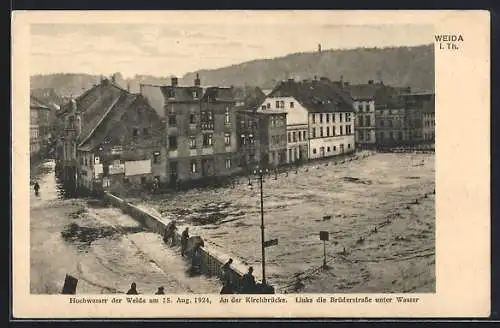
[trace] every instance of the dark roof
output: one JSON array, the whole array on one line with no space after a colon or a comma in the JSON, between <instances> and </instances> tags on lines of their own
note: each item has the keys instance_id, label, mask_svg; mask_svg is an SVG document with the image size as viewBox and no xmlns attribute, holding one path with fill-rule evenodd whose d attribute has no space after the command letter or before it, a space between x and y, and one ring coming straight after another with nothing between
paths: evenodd
<instances>
[{"instance_id":1,"label":"dark roof","mask_svg":"<svg viewBox=\"0 0 500 328\"><path fill-rule=\"evenodd\" d=\"M210 87L206 88L205 92L202 98L203 101L213 101L232 102L236 102L236 100L233 93L233 88L231 87Z\"/></svg>"},{"instance_id":2,"label":"dark roof","mask_svg":"<svg viewBox=\"0 0 500 328\"><path fill-rule=\"evenodd\" d=\"M84 127L85 132L82 131L82 135L81 142L79 146L80 149L89 151L96 148L105 141L109 131L113 126L112 122L119 122L121 118L129 107L140 97L138 95L123 93L117 99L100 118L97 124L90 125Z\"/></svg>"},{"instance_id":3,"label":"dark roof","mask_svg":"<svg viewBox=\"0 0 500 328\"><path fill-rule=\"evenodd\" d=\"M185 102L198 101L202 96L203 90L201 87L191 86L187 87L181 86L160 86L161 90L166 100L169 101ZM198 96L195 98L193 93L196 91ZM173 98L171 96L173 91Z\"/></svg>"},{"instance_id":4,"label":"dark roof","mask_svg":"<svg viewBox=\"0 0 500 328\"><path fill-rule=\"evenodd\" d=\"M233 87L233 97L238 101L243 101L245 106L252 109L258 106L265 100L266 96L262 90L258 87L243 86L245 87Z\"/></svg>"},{"instance_id":5,"label":"dark roof","mask_svg":"<svg viewBox=\"0 0 500 328\"><path fill-rule=\"evenodd\" d=\"M35 108L40 109L51 110L51 108L47 105L35 97L36 96L31 95L30 98L30 108Z\"/></svg>"},{"instance_id":6,"label":"dark roof","mask_svg":"<svg viewBox=\"0 0 500 328\"><path fill-rule=\"evenodd\" d=\"M402 106L402 102L400 96L401 95L400 90L390 86L385 85L382 83L374 83L370 84L365 84L351 85L346 88L349 92L353 100L373 100L376 102L376 106L398 107Z\"/></svg>"},{"instance_id":7,"label":"dark roof","mask_svg":"<svg viewBox=\"0 0 500 328\"><path fill-rule=\"evenodd\" d=\"M280 84L267 96L271 98L276 97L294 97L304 107L310 112L326 112L349 111L353 111L352 102L348 94L329 80L312 80L314 81L306 80L299 82L292 80L280 82Z\"/></svg>"}]
</instances>

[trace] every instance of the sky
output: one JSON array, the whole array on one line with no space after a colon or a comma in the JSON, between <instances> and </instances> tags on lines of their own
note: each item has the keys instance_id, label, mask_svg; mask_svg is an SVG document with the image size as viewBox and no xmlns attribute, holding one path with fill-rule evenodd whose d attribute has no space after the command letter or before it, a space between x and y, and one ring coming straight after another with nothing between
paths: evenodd
<instances>
[{"instance_id":1,"label":"sky","mask_svg":"<svg viewBox=\"0 0 500 328\"><path fill-rule=\"evenodd\" d=\"M159 76L175 75L181 77L186 73L201 69L214 69L256 59L280 57L291 53L316 51L320 43L323 50L332 49L347 49L361 47L409 46L433 43L432 27L427 25L377 25L367 26L323 24L312 25L290 24L286 25L258 24L183 24L176 22L172 24L130 24L116 23L110 24L94 23L90 24L48 23L31 25L31 74L70 73L85 73L97 75L121 72L125 78L140 74Z\"/></svg>"}]
</instances>

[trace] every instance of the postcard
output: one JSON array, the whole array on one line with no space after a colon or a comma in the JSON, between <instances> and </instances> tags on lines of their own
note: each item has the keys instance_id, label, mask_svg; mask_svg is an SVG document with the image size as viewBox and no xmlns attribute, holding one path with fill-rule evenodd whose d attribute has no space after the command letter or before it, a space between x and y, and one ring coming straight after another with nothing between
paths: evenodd
<instances>
[{"instance_id":1,"label":"postcard","mask_svg":"<svg viewBox=\"0 0 500 328\"><path fill-rule=\"evenodd\" d=\"M467 317L484 317L490 314L490 17L488 11L355 11L20 11L12 13L12 314L14 318L138 318L258 318Z\"/></svg>"}]
</instances>

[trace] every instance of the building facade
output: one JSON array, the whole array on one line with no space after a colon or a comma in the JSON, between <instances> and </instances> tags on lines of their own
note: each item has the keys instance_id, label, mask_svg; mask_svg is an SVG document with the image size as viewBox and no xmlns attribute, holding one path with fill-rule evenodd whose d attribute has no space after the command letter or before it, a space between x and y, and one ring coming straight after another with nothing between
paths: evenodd
<instances>
[{"instance_id":1,"label":"building facade","mask_svg":"<svg viewBox=\"0 0 500 328\"><path fill-rule=\"evenodd\" d=\"M155 180L164 181L166 176L164 168L166 160L166 150L164 146L164 125L154 109L150 107L145 98L139 95L133 94L117 86L105 78L101 83L70 102L64 109L65 133L61 141L62 154L58 154L63 165L63 177L69 187L74 186L76 191L84 191L99 192L107 189L119 193L126 190L147 188Z\"/></svg>"},{"instance_id":2,"label":"building facade","mask_svg":"<svg viewBox=\"0 0 500 328\"><path fill-rule=\"evenodd\" d=\"M166 180L169 185L180 184L187 184L197 181L207 181L234 174L239 171L237 151L236 116L234 109L236 101L232 88L213 87L203 88L198 75L191 86L179 86L177 77L172 77L170 86L141 85L141 94L147 99L149 103L163 119L166 129L165 141L167 150L165 171L166 175Z\"/></svg>"},{"instance_id":3,"label":"building facade","mask_svg":"<svg viewBox=\"0 0 500 328\"><path fill-rule=\"evenodd\" d=\"M30 160L36 160L47 155L52 135L51 134L51 127L50 127L52 111L50 107L42 102L34 96L30 96Z\"/></svg>"},{"instance_id":4,"label":"building facade","mask_svg":"<svg viewBox=\"0 0 500 328\"><path fill-rule=\"evenodd\" d=\"M282 82L267 96L265 101L260 106L262 111L271 110L279 110L287 113L287 163L294 163L308 159L316 159L333 156L355 151L354 134L354 118L352 101L348 94L333 82L326 78L298 81L291 79Z\"/></svg>"},{"instance_id":5,"label":"building facade","mask_svg":"<svg viewBox=\"0 0 500 328\"><path fill-rule=\"evenodd\" d=\"M409 93L401 95L407 113L408 121L408 125L411 129L408 138L410 143L432 143L435 139L435 97L433 92L420 92L418 93Z\"/></svg>"}]
</instances>

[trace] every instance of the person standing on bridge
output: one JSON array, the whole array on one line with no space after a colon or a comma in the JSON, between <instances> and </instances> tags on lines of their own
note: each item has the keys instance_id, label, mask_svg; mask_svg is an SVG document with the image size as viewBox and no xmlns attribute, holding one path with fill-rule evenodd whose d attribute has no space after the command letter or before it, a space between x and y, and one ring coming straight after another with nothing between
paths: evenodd
<instances>
[{"instance_id":1,"label":"person standing on bridge","mask_svg":"<svg viewBox=\"0 0 500 328\"><path fill-rule=\"evenodd\" d=\"M233 259L231 257L226 263L222 265L220 269L221 271L221 275L222 281L224 285L228 285L231 283L230 278L230 272L229 274L231 264L233 263Z\"/></svg>"},{"instance_id":2,"label":"person standing on bridge","mask_svg":"<svg viewBox=\"0 0 500 328\"><path fill-rule=\"evenodd\" d=\"M185 251L186 251L189 238L189 229L187 226L182 233L181 236L181 256L184 256Z\"/></svg>"},{"instance_id":3,"label":"person standing on bridge","mask_svg":"<svg viewBox=\"0 0 500 328\"><path fill-rule=\"evenodd\" d=\"M250 266L247 273L244 274L242 278L241 289L241 293L244 294L251 294L255 292L256 288L256 284L255 279L253 275L253 267Z\"/></svg>"},{"instance_id":4,"label":"person standing on bridge","mask_svg":"<svg viewBox=\"0 0 500 328\"><path fill-rule=\"evenodd\" d=\"M164 287L162 286L160 287L158 287L158 289L156 293L154 294L157 295L163 295L165 294Z\"/></svg>"}]
</instances>

